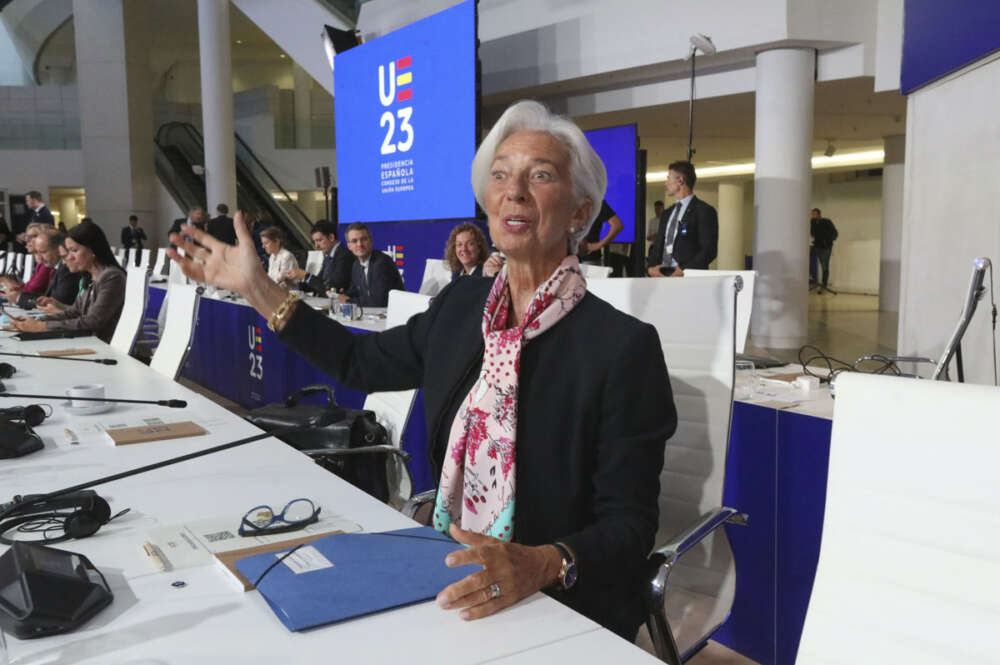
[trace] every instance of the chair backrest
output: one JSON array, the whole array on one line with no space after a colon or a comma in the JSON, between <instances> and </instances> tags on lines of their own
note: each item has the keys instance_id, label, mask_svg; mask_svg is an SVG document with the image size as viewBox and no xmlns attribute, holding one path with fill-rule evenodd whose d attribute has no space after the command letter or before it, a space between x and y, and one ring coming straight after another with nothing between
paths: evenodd
<instances>
[{"instance_id":1,"label":"chair backrest","mask_svg":"<svg viewBox=\"0 0 1000 665\"><path fill-rule=\"evenodd\" d=\"M400 447L416 394L416 390L395 391L372 393L367 396L363 408L375 412L378 422L386 428L392 445ZM389 293L386 323L387 328L404 325L410 317L427 309L431 296L392 289ZM390 478L390 493L396 495L394 498L404 501L412 494L412 486L405 473L399 473Z\"/></svg>"},{"instance_id":2,"label":"chair backrest","mask_svg":"<svg viewBox=\"0 0 1000 665\"><path fill-rule=\"evenodd\" d=\"M150 362L150 367L161 374L173 380L179 375L190 350L197 323L202 287L192 284L183 284L174 282L169 284L165 301L167 310L165 323L161 330L160 340Z\"/></svg>"},{"instance_id":3,"label":"chair backrest","mask_svg":"<svg viewBox=\"0 0 1000 665\"><path fill-rule=\"evenodd\" d=\"M449 284L452 278L452 273L445 261L438 259L427 259L419 293L424 295L435 296L444 288Z\"/></svg>"},{"instance_id":4,"label":"chair backrest","mask_svg":"<svg viewBox=\"0 0 1000 665\"><path fill-rule=\"evenodd\" d=\"M158 277L162 275L167 266L168 260L165 247L157 249L156 258L153 270L153 276Z\"/></svg>"},{"instance_id":5,"label":"chair backrest","mask_svg":"<svg viewBox=\"0 0 1000 665\"><path fill-rule=\"evenodd\" d=\"M994 634L1000 603L995 584L1000 577L1000 494L996 491L1000 453L996 433L996 414L1000 407L1000 388L844 372L835 381L836 400L832 432L820 555L797 656L797 663L903 663L919 665L934 663L996 663L999 657Z\"/></svg>"},{"instance_id":6,"label":"chair backrest","mask_svg":"<svg viewBox=\"0 0 1000 665\"><path fill-rule=\"evenodd\" d=\"M149 266L151 255L151 249L142 249L139 253L139 258L138 267L146 268L150 267Z\"/></svg>"},{"instance_id":7,"label":"chair backrest","mask_svg":"<svg viewBox=\"0 0 1000 665\"><path fill-rule=\"evenodd\" d=\"M684 271L684 277L703 277L740 276L743 281L743 286L737 299L737 316L736 320L737 338L736 353L744 353L749 333L755 283L757 272L752 270L746 271L702 270L691 269Z\"/></svg>"},{"instance_id":8,"label":"chair backrest","mask_svg":"<svg viewBox=\"0 0 1000 665\"><path fill-rule=\"evenodd\" d=\"M175 264L171 264L168 276L168 282L171 283L188 284L189 280L184 274L180 267ZM181 256L185 256L185 253L183 249L178 248L177 251Z\"/></svg>"},{"instance_id":9,"label":"chair backrest","mask_svg":"<svg viewBox=\"0 0 1000 665\"><path fill-rule=\"evenodd\" d=\"M23 268L25 260L27 255L23 253L18 253L15 257L15 269L18 273L23 274Z\"/></svg>"},{"instance_id":10,"label":"chair backrest","mask_svg":"<svg viewBox=\"0 0 1000 665\"><path fill-rule=\"evenodd\" d=\"M322 269L323 259L323 252L318 250L310 250L307 254L305 265L305 271L311 275L319 275Z\"/></svg>"},{"instance_id":11,"label":"chair backrest","mask_svg":"<svg viewBox=\"0 0 1000 665\"><path fill-rule=\"evenodd\" d=\"M703 514L722 505L732 406L735 353L735 319L736 277L691 280L635 278L601 279L588 282L588 290L621 310L657 328L670 376L673 397L678 414L678 428L667 444L661 477L660 522L655 545L658 549L692 525ZM687 654L727 619L735 591L735 572L732 555L724 529L719 529L679 560L669 577L665 611L681 654Z\"/></svg>"},{"instance_id":12,"label":"chair backrest","mask_svg":"<svg viewBox=\"0 0 1000 665\"><path fill-rule=\"evenodd\" d=\"M612 267L598 266L581 263L580 266L582 273L587 280L609 278L612 272Z\"/></svg>"},{"instance_id":13,"label":"chair backrest","mask_svg":"<svg viewBox=\"0 0 1000 665\"><path fill-rule=\"evenodd\" d=\"M33 255L25 254L22 275L23 282L29 281L33 273L35 265L35 259Z\"/></svg>"},{"instance_id":14,"label":"chair backrest","mask_svg":"<svg viewBox=\"0 0 1000 665\"><path fill-rule=\"evenodd\" d=\"M127 277L124 304L110 344L114 348L123 353L130 354L134 345L140 329L147 304L149 273L146 268L130 267L126 270Z\"/></svg>"},{"instance_id":15,"label":"chair backrest","mask_svg":"<svg viewBox=\"0 0 1000 665\"><path fill-rule=\"evenodd\" d=\"M112 247L113 254L117 261L118 261L120 265L122 261L123 249L119 247Z\"/></svg>"}]
</instances>

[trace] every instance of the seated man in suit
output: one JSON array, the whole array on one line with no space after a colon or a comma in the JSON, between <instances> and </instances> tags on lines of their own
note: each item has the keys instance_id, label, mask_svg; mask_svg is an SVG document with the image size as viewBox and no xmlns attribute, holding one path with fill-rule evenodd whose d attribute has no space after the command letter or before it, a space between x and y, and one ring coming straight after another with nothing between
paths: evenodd
<instances>
[{"instance_id":1,"label":"seated man in suit","mask_svg":"<svg viewBox=\"0 0 1000 665\"><path fill-rule=\"evenodd\" d=\"M230 245L236 245L236 236L233 224L233 218L228 216L229 210L227 204L221 203L216 208L218 216L210 220L207 225L207 232L217 239Z\"/></svg>"},{"instance_id":2,"label":"seated man in suit","mask_svg":"<svg viewBox=\"0 0 1000 665\"><path fill-rule=\"evenodd\" d=\"M669 165L665 187L667 194L675 199L675 204L664 211L660 219L659 228L656 239L650 249L648 260L648 275L652 277L674 276L682 277L685 269L707 269L717 255L718 235L718 219L716 211L712 206L693 195L692 190L696 180L694 167L689 161L678 161Z\"/></svg>"},{"instance_id":3,"label":"seated man in suit","mask_svg":"<svg viewBox=\"0 0 1000 665\"><path fill-rule=\"evenodd\" d=\"M341 302L351 302L366 307L387 307L389 291L395 289L404 290L403 281L392 259L380 251L373 251L373 243L369 229L364 223L356 222L349 225L347 232L348 247L357 259L352 268L351 284L347 293L340 296Z\"/></svg>"},{"instance_id":4,"label":"seated man in suit","mask_svg":"<svg viewBox=\"0 0 1000 665\"><path fill-rule=\"evenodd\" d=\"M49 313L54 313L74 303L81 289L81 274L71 272L63 260L66 252L65 245L65 235L54 229L47 229L34 239L35 255L39 261L53 269L53 274L47 288L43 294L22 293L17 302L18 306L28 310L37 305Z\"/></svg>"},{"instance_id":5,"label":"seated man in suit","mask_svg":"<svg viewBox=\"0 0 1000 665\"><path fill-rule=\"evenodd\" d=\"M288 270L284 276L285 281L298 282L300 289L321 296L328 292L343 293L350 288L352 268L355 262L355 256L338 240L336 224L327 220L320 220L312 227L311 236L315 249L324 254L322 266L319 275L310 275L303 269Z\"/></svg>"}]
</instances>

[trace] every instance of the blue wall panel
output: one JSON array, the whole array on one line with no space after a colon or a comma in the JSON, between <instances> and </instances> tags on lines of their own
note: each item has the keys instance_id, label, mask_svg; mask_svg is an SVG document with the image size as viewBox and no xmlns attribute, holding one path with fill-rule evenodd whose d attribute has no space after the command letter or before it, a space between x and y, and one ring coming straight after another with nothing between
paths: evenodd
<instances>
[{"instance_id":1,"label":"blue wall panel","mask_svg":"<svg viewBox=\"0 0 1000 665\"><path fill-rule=\"evenodd\" d=\"M938 0L905 0L903 47L900 89L904 94L971 63L1000 48L1000 3L993 0L951 0L945 3Z\"/></svg>"}]
</instances>

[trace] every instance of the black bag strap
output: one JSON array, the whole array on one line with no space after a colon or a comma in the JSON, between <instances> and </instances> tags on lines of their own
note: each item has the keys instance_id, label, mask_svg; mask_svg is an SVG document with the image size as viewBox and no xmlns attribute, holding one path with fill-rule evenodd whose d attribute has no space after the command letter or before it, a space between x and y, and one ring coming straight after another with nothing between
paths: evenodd
<instances>
[{"instance_id":1,"label":"black bag strap","mask_svg":"<svg viewBox=\"0 0 1000 665\"><path fill-rule=\"evenodd\" d=\"M337 406L333 388L324 384L313 384L304 387L287 396L284 403L287 408L294 408L302 398L309 395L317 393L326 393L327 397L327 406L332 407Z\"/></svg>"}]
</instances>

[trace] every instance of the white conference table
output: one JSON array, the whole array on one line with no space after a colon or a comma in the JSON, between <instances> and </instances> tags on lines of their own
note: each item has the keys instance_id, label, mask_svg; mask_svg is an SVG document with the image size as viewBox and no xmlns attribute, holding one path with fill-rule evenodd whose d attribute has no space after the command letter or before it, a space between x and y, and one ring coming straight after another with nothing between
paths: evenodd
<instances>
[{"instance_id":1,"label":"white conference table","mask_svg":"<svg viewBox=\"0 0 1000 665\"><path fill-rule=\"evenodd\" d=\"M566 660L584 663L654 663L659 661L588 619L540 593L489 618L468 623L428 602L298 633L287 631L257 592L238 593L220 566L212 565L159 572L141 550L147 528L222 515L238 520L249 508L263 503L277 507L296 497L308 497L324 509L359 523L366 532L411 527L414 522L312 463L307 457L273 438L97 487L96 491L110 502L113 514L128 506L132 510L88 538L55 545L85 555L103 572L116 597L111 605L73 633L34 640L7 639L15 665L74 664L116 665L212 663L252 663L311 664L330 659L346 663L547 663ZM16 494L46 492L257 433L256 427L92 337L21 343L0 332L0 350L30 353L45 349L90 348L98 352L88 358L117 358L117 365L5 357L18 371L4 382L8 392L59 394L79 383L104 383L107 397L187 400L187 409L122 404L109 414L69 417L54 399L54 414L35 430L45 442L44 450L16 459L0 460L0 502ZM205 436L117 447L90 437L70 444L63 430L83 429L92 421L128 422L151 416L170 422L193 419L210 432ZM0 407L46 402L16 398L2 398Z\"/></svg>"}]
</instances>

